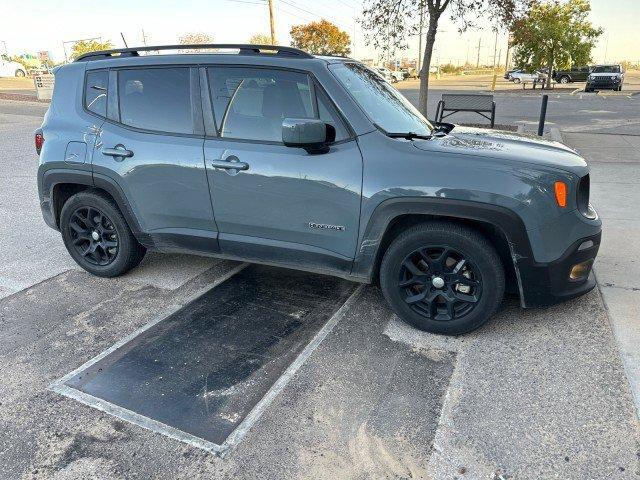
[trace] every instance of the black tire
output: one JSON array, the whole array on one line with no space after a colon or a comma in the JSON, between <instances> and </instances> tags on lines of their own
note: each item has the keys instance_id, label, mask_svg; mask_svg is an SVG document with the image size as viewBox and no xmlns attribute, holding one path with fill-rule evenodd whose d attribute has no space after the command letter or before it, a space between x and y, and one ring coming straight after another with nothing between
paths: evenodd
<instances>
[{"instance_id":1,"label":"black tire","mask_svg":"<svg viewBox=\"0 0 640 480\"><path fill-rule=\"evenodd\" d=\"M25 71L20 69L17 69L15 72L15 77L25 77L26 75Z\"/></svg>"},{"instance_id":2,"label":"black tire","mask_svg":"<svg viewBox=\"0 0 640 480\"><path fill-rule=\"evenodd\" d=\"M521 83L521 79L516 77L516 78L513 79L513 81L515 84L519 84Z\"/></svg>"},{"instance_id":3,"label":"black tire","mask_svg":"<svg viewBox=\"0 0 640 480\"><path fill-rule=\"evenodd\" d=\"M384 297L395 312L404 320L418 329L438 334L455 335L463 334L481 327L498 309L504 296L505 282L504 270L500 258L489 241L477 231L457 224L439 221L420 224L406 230L394 239L384 254L380 269L380 284ZM415 275L406 266L408 262L419 269L420 275ZM406 302L422 295L427 297L413 303ZM456 279L463 280L467 285L456 283ZM447 257L442 261L438 268L438 258ZM471 301L458 298L476 299ZM401 286L409 282L411 286ZM438 288L440 282L446 283ZM461 291L462 287L470 290ZM460 275L460 268L464 269Z\"/></svg>"},{"instance_id":4,"label":"black tire","mask_svg":"<svg viewBox=\"0 0 640 480\"><path fill-rule=\"evenodd\" d=\"M561 76L559 80L559 83L564 84L568 84L570 82L570 78L567 76Z\"/></svg>"},{"instance_id":5,"label":"black tire","mask_svg":"<svg viewBox=\"0 0 640 480\"><path fill-rule=\"evenodd\" d=\"M65 245L72 258L85 270L97 276L104 277L117 277L127 272L138 265L144 257L146 250L144 246L140 245L132 233L124 217L115 202L107 196L99 192L93 191L83 191L72 196L67 200L62 209L60 219L60 228ZM94 232L98 238L93 238Z\"/></svg>"}]
</instances>

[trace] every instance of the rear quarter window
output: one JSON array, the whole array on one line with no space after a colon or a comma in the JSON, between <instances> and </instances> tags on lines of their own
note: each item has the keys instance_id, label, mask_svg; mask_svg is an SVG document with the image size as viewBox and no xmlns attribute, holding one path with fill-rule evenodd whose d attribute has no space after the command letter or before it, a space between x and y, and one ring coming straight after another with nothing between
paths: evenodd
<instances>
[{"instance_id":1,"label":"rear quarter window","mask_svg":"<svg viewBox=\"0 0 640 480\"><path fill-rule=\"evenodd\" d=\"M102 117L106 117L108 85L108 70L96 70L94 71L89 71L86 76L84 95L84 104L86 109L91 112Z\"/></svg>"}]
</instances>

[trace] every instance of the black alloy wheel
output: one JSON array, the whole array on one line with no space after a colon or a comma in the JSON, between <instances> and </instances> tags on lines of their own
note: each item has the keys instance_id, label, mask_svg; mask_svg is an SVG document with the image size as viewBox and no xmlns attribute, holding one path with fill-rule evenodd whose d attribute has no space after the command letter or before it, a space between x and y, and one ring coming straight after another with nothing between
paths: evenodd
<instances>
[{"instance_id":1,"label":"black alloy wheel","mask_svg":"<svg viewBox=\"0 0 640 480\"><path fill-rule=\"evenodd\" d=\"M96 208L87 206L83 206L75 210L71 215L68 226L74 249L90 264L101 266L106 266L112 263L117 256L118 250L118 236L113 222L102 212Z\"/></svg>"},{"instance_id":2,"label":"black alloy wheel","mask_svg":"<svg viewBox=\"0 0 640 480\"><path fill-rule=\"evenodd\" d=\"M444 245L435 245L417 249L407 255L402 264L397 285L405 302L416 313L430 319L440 321L449 321L461 318L470 313L478 303L482 294L482 279L479 268L461 252Z\"/></svg>"}]
</instances>

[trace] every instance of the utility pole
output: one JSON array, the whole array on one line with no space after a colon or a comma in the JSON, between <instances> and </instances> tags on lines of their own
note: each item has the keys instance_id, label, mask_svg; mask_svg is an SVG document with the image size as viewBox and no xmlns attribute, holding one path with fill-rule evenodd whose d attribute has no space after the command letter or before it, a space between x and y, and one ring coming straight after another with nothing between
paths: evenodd
<instances>
[{"instance_id":1,"label":"utility pole","mask_svg":"<svg viewBox=\"0 0 640 480\"><path fill-rule=\"evenodd\" d=\"M142 35L142 37L143 43L146 47L147 45L146 36L144 30L144 28L141 29Z\"/></svg>"},{"instance_id":2,"label":"utility pole","mask_svg":"<svg viewBox=\"0 0 640 480\"><path fill-rule=\"evenodd\" d=\"M509 64L510 60L509 56L511 47L512 39L513 41L512 35L510 32L508 35L507 49L506 52L505 71L509 71Z\"/></svg>"},{"instance_id":3,"label":"utility pole","mask_svg":"<svg viewBox=\"0 0 640 480\"><path fill-rule=\"evenodd\" d=\"M465 65L469 65L469 57L470 45L470 41L471 40L467 39L467 47L466 60Z\"/></svg>"},{"instance_id":4,"label":"utility pole","mask_svg":"<svg viewBox=\"0 0 640 480\"><path fill-rule=\"evenodd\" d=\"M481 36L478 41L477 52L477 57L476 68L479 68L480 60L480 51L482 47L481 44Z\"/></svg>"},{"instance_id":5,"label":"utility pole","mask_svg":"<svg viewBox=\"0 0 640 480\"><path fill-rule=\"evenodd\" d=\"M273 0L268 0L269 9L270 21L270 25L271 41L273 45L276 45L275 27L274 12Z\"/></svg>"},{"instance_id":6,"label":"utility pole","mask_svg":"<svg viewBox=\"0 0 640 480\"><path fill-rule=\"evenodd\" d=\"M494 47L493 64L493 68L495 71L496 66L497 48L498 33L496 30L495 35Z\"/></svg>"},{"instance_id":7,"label":"utility pole","mask_svg":"<svg viewBox=\"0 0 640 480\"><path fill-rule=\"evenodd\" d=\"M423 53L422 52L422 39L423 35L424 15L424 2L420 2L420 11L419 18L420 16L419 25L419 46L418 50L417 69L419 75L421 71L422 57Z\"/></svg>"}]
</instances>

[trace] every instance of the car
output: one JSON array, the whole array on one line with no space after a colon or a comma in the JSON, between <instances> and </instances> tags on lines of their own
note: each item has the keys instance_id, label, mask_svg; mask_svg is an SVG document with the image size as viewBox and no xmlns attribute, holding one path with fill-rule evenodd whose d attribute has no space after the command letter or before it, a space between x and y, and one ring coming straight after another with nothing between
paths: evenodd
<instances>
[{"instance_id":1,"label":"car","mask_svg":"<svg viewBox=\"0 0 640 480\"><path fill-rule=\"evenodd\" d=\"M515 73L520 73L525 71L521 69L513 69L505 72L505 74L503 78L507 80L512 80L511 76Z\"/></svg>"},{"instance_id":2,"label":"car","mask_svg":"<svg viewBox=\"0 0 640 480\"><path fill-rule=\"evenodd\" d=\"M375 67L375 69L379 75L381 75L387 82L391 83L395 83L399 80L397 78L393 73L393 72L385 67Z\"/></svg>"},{"instance_id":3,"label":"car","mask_svg":"<svg viewBox=\"0 0 640 480\"><path fill-rule=\"evenodd\" d=\"M608 89L620 91L622 90L624 79L624 72L622 66L618 64L613 65L597 65L593 67L587 79L585 87L585 92L591 92L595 90L599 90Z\"/></svg>"},{"instance_id":4,"label":"car","mask_svg":"<svg viewBox=\"0 0 640 480\"><path fill-rule=\"evenodd\" d=\"M392 77L393 77L394 81L393 83L399 82L404 80L405 78L404 72L397 70L396 71L392 71L390 72Z\"/></svg>"},{"instance_id":5,"label":"car","mask_svg":"<svg viewBox=\"0 0 640 480\"><path fill-rule=\"evenodd\" d=\"M500 308L505 292L517 295L523 308L546 306L586 293L596 286L591 268L600 244L601 222L589 201L590 169L578 153L560 143L509 133L430 122L397 90L364 65L349 58L315 56L291 47L244 45L211 45L215 53L174 54L167 51L185 46L142 47L88 53L56 69L52 102L34 139L39 158L37 177L40 207L46 224L59 231L70 256L85 270L100 277L118 277L139 265L147 250L190 253L279 266L341 277L366 284L377 284L394 313L417 328L439 334L459 335L481 327Z\"/></svg>"},{"instance_id":6,"label":"car","mask_svg":"<svg viewBox=\"0 0 640 480\"><path fill-rule=\"evenodd\" d=\"M544 80L545 76L542 72L536 71L529 73L522 71L520 72L515 72L510 75L510 80L517 84L523 83L527 83L540 82Z\"/></svg>"},{"instance_id":7,"label":"car","mask_svg":"<svg viewBox=\"0 0 640 480\"><path fill-rule=\"evenodd\" d=\"M581 67L573 67L568 70L563 70L553 71L552 78L557 82L562 84L566 84L576 82L584 82L586 81L591 69L589 66L585 66Z\"/></svg>"},{"instance_id":8,"label":"car","mask_svg":"<svg viewBox=\"0 0 640 480\"><path fill-rule=\"evenodd\" d=\"M25 77L27 72L25 67L21 63L15 62L9 59L5 54L0 57L0 77Z\"/></svg>"}]
</instances>

